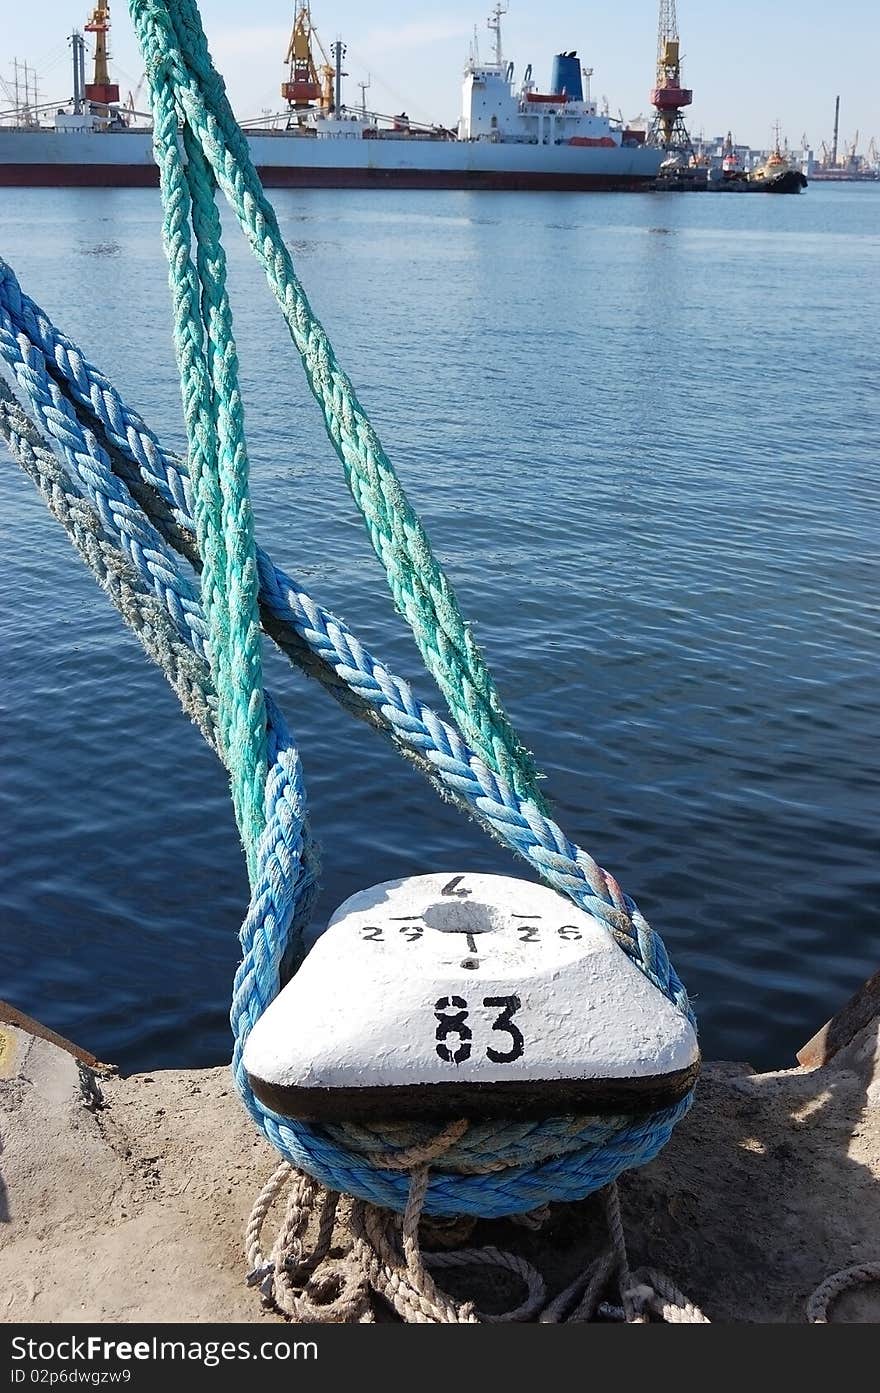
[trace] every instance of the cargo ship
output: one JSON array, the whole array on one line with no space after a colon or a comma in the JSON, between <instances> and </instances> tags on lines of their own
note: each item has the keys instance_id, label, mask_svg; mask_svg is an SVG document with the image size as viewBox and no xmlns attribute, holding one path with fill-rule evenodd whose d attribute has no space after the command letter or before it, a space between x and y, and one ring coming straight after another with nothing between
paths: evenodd
<instances>
[{"instance_id":1,"label":"cargo ship","mask_svg":"<svg viewBox=\"0 0 880 1393\"><path fill-rule=\"evenodd\" d=\"M646 143L644 130L629 129L590 98L589 75L573 50L555 56L548 90L539 90L528 65L517 84L513 63L504 58L501 30L502 5L497 4L488 21L493 38L492 61L481 62L475 42L465 67L460 120L455 130L416 124L403 113L389 118L345 106L342 99L342 42L331 45L332 63L321 46L322 65L314 61L318 41L308 4L297 2L288 56L289 70L281 92L287 105L282 128L244 128L258 174L267 188L299 187L538 190L647 189L656 177L663 152ZM0 187L139 187L159 184L149 125L137 124L134 112L119 104L119 87L109 79L109 4L97 4L85 28L94 36L94 79L86 83L84 35L72 35L74 97L56 109L50 126L30 115L0 127Z\"/></svg>"}]
</instances>

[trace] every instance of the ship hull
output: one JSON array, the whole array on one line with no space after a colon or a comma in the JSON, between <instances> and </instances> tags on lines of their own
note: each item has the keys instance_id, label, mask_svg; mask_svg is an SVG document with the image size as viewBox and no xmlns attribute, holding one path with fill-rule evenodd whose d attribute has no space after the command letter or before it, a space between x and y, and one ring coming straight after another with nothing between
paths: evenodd
<instances>
[{"instance_id":1,"label":"ship hull","mask_svg":"<svg viewBox=\"0 0 880 1393\"><path fill-rule=\"evenodd\" d=\"M323 140L273 133L249 136L250 153L266 188L374 188L526 190L633 190L648 187L656 175L661 153L646 147L536 146L512 143L406 140ZM149 133L136 132L57 134L51 131L0 131L0 187L150 187L159 183Z\"/></svg>"},{"instance_id":2,"label":"ship hull","mask_svg":"<svg viewBox=\"0 0 880 1393\"><path fill-rule=\"evenodd\" d=\"M63 163L28 164L0 164L0 187L12 188L19 187L53 188L62 187L157 187L159 182L158 170L155 166Z\"/></svg>"},{"instance_id":3,"label":"ship hull","mask_svg":"<svg viewBox=\"0 0 880 1393\"><path fill-rule=\"evenodd\" d=\"M608 173L468 170L452 171L358 168L305 169L276 166L258 167L257 171L265 188L342 188L357 189L380 188L440 189L450 190L481 189L504 191L583 191L638 190L650 186L650 177ZM0 187L29 187L33 188L84 187L127 188L158 187L159 179L157 169L112 165L19 165L0 167Z\"/></svg>"},{"instance_id":4,"label":"ship hull","mask_svg":"<svg viewBox=\"0 0 880 1393\"><path fill-rule=\"evenodd\" d=\"M737 193L798 194L808 187L809 180L801 174L794 172L790 175L779 176L771 180L751 179L745 176L738 178L730 178L710 184L709 187L715 191Z\"/></svg>"},{"instance_id":5,"label":"ship hull","mask_svg":"<svg viewBox=\"0 0 880 1393\"><path fill-rule=\"evenodd\" d=\"M756 191L779 194L796 194L807 188L809 179L799 170L790 169L766 179L752 176L749 182L752 189Z\"/></svg>"}]
</instances>

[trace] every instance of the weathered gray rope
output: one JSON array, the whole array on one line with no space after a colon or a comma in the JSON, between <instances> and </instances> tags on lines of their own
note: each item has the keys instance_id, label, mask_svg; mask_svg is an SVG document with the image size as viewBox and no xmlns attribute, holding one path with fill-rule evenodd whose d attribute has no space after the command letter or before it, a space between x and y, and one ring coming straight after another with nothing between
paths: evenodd
<instances>
[{"instance_id":1,"label":"weathered gray rope","mask_svg":"<svg viewBox=\"0 0 880 1393\"><path fill-rule=\"evenodd\" d=\"M832 1304L842 1293L858 1286L874 1283L880 1283L880 1262L869 1262L843 1269L832 1274L814 1291L808 1300L806 1310L808 1323L829 1323L829 1311Z\"/></svg>"},{"instance_id":2,"label":"weathered gray rope","mask_svg":"<svg viewBox=\"0 0 880 1393\"><path fill-rule=\"evenodd\" d=\"M525 1286L526 1296L519 1306L497 1314L478 1313L480 1321L484 1323L521 1323L533 1320L541 1310L546 1298L546 1285L543 1278L534 1266L518 1255L498 1248L492 1244L481 1247L460 1249L447 1252L433 1252L424 1254L424 1262L430 1267L439 1269L471 1266L495 1268L513 1273Z\"/></svg>"},{"instance_id":3,"label":"weathered gray rope","mask_svg":"<svg viewBox=\"0 0 880 1393\"><path fill-rule=\"evenodd\" d=\"M360 1200L352 1209L352 1228L355 1238L354 1253L374 1290L388 1302L407 1323L479 1323L472 1303L459 1303L438 1288L424 1265L419 1242L418 1227L428 1183L429 1167L424 1164L411 1171L408 1200L402 1217Z\"/></svg>"},{"instance_id":4,"label":"weathered gray rope","mask_svg":"<svg viewBox=\"0 0 880 1393\"><path fill-rule=\"evenodd\" d=\"M426 1179L426 1164L414 1171L410 1205L404 1218L357 1201L349 1222L355 1240L351 1255L361 1270L361 1283L334 1273L341 1290L334 1301L314 1301L321 1289L314 1273L330 1251L339 1198L284 1161L273 1173L254 1205L245 1234L251 1285L259 1282L280 1311L298 1321L344 1322L369 1320L368 1286L384 1297L405 1321L419 1323L475 1323L537 1320L541 1323L584 1323L600 1318L642 1324L652 1317L666 1323L709 1323L707 1316L664 1273L647 1266L630 1273L616 1184L603 1191L611 1247L545 1306L543 1279L533 1266L518 1256L493 1247L421 1253L418 1243L418 1226ZM471 1303L458 1303L437 1288L423 1268L446 1269L472 1265L504 1268L523 1280L528 1295L518 1308L494 1316L475 1312ZM880 1281L880 1262L867 1262L833 1273L812 1293L805 1308L809 1323L828 1323L831 1304L846 1291ZM260 1252L260 1238L267 1216L289 1182L294 1182L285 1217L267 1262ZM310 1253L304 1252L303 1237L313 1212L319 1211L317 1235ZM602 1299L614 1281L618 1292L617 1302ZM462 1124L453 1124L437 1140L449 1139Z\"/></svg>"},{"instance_id":5,"label":"weathered gray rope","mask_svg":"<svg viewBox=\"0 0 880 1393\"><path fill-rule=\"evenodd\" d=\"M600 1297L614 1273L616 1259L610 1250L596 1259L585 1272L581 1274L549 1303L539 1317L539 1323L552 1324L565 1322L572 1323L586 1322L592 1319L597 1310ZM624 1319L622 1307L619 1318Z\"/></svg>"},{"instance_id":6,"label":"weathered gray rope","mask_svg":"<svg viewBox=\"0 0 880 1393\"><path fill-rule=\"evenodd\" d=\"M69 538L99 585L103 588L152 661L163 669L183 708L215 751L218 747L216 698L206 662L182 639L165 606L148 590L122 551L108 538L96 509L78 492L37 427L32 423L0 375L0 432L11 454L35 484L53 516L60 522Z\"/></svg>"},{"instance_id":7,"label":"weathered gray rope","mask_svg":"<svg viewBox=\"0 0 880 1393\"><path fill-rule=\"evenodd\" d=\"M353 1201L346 1224L352 1242L347 1266L329 1275L319 1270L332 1245L335 1224L339 1226L338 1195L324 1191L316 1181L285 1163L277 1168L256 1201L248 1223L245 1242L251 1285L259 1283L268 1302L293 1319L340 1323L369 1320L368 1289L377 1292L406 1323L580 1323L603 1317L633 1323L646 1323L652 1318L668 1323L709 1323L704 1315L665 1274L646 1267L630 1273L616 1184L602 1191L611 1246L547 1305L545 1281L536 1268L522 1257L491 1245L446 1251L421 1251L420 1226L430 1167L455 1141L466 1124L453 1123L435 1138L434 1148L420 1144L418 1161L396 1155L395 1165L410 1160L409 1198L403 1216L360 1200ZM472 1302L458 1301L438 1287L429 1269L440 1271L468 1267L491 1268L514 1275L525 1289L520 1304L499 1313L477 1312ZM288 1182L293 1186L284 1218L268 1260L261 1255L261 1234L268 1215ZM317 1231L307 1253L303 1242L310 1223ZM601 1299L611 1286L616 1290L619 1305ZM327 1281L337 1284L331 1301L326 1299Z\"/></svg>"},{"instance_id":8,"label":"weathered gray rope","mask_svg":"<svg viewBox=\"0 0 880 1393\"><path fill-rule=\"evenodd\" d=\"M630 1272L617 1185L611 1184L602 1191L611 1247L592 1263L586 1272L555 1298L541 1317L542 1323L554 1323L564 1320L573 1323L590 1321L601 1315L629 1323L647 1323L650 1315L665 1323L709 1323L708 1319L664 1273L646 1267ZM600 1300L613 1278L619 1294L619 1304L608 1304Z\"/></svg>"},{"instance_id":9,"label":"weathered gray rope","mask_svg":"<svg viewBox=\"0 0 880 1393\"><path fill-rule=\"evenodd\" d=\"M383 1153L373 1159L373 1164L383 1168L410 1171L423 1166L443 1155L463 1137L470 1125L468 1119L455 1119L439 1132L432 1136L413 1143L403 1150Z\"/></svg>"},{"instance_id":10,"label":"weathered gray rope","mask_svg":"<svg viewBox=\"0 0 880 1393\"><path fill-rule=\"evenodd\" d=\"M641 1312L650 1312L664 1323L710 1323L708 1319L696 1305L692 1303L666 1275L653 1268L643 1267L633 1272L629 1294Z\"/></svg>"},{"instance_id":11,"label":"weathered gray rope","mask_svg":"<svg viewBox=\"0 0 880 1393\"><path fill-rule=\"evenodd\" d=\"M60 523L94 577L139 640L148 657L162 670L184 709L215 753L221 757L215 689L206 658L189 644L167 608L119 544L119 538L109 534L99 511L84 496L0 375L0 433L11 454L36 485L51 513ZM319 852L306 823L303 830L303 861L314 896L319 870ZM307 914L310 907L304 903L301 912Z\"/></svg>"},{"instance_id":12,"label":"weathered gray rope","mask_svg":"<svg viewBox=\"0 0 880 1393\"><path fill-rule=\"evenodd\" d=\"M366 1280L354 1278L343 1267L317 1272L330 1253L339 1201L339 1193L327 1191L309 1176L284 1161L276 1168L254 1205L246 1230L246 1251L249 1265L248 1284L260 1286L268 1303L298 1323L352 1323L372 1320ZM260 1242L265 1218L288 1183L292 1185L283 1223L280 1227L268 1259L261 1253ZM304 1246L312 1218L316 1231L309 1250Z\"/></svg>"}]
</instances>

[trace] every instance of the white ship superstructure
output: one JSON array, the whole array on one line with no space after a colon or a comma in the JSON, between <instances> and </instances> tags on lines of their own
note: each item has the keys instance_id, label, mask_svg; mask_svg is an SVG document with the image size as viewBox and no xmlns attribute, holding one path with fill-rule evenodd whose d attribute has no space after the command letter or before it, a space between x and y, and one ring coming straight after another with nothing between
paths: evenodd
<instances>
[{"instance_id":1,"label":"white ship superstructure","mask_svg":"<svg viewBox=\"0 0 880 1393\"><path fill-rule=\"evenodd\" d=\"M531 64L526 68L520 88L515 87L513 62L505 63L501 49L500 7L496 7L490 25L496 36L496 51L493 63L482 63L473 55L466 66L462 92L462 112L457 131L461 140L548 146L568 145L585 148L621 148L625 142L622 126L599 112L589 93L589 80L592 70L583 69L575 51L556 55L549 90L541 93L533 79ZM583 82L585 77L588 83L585 97Z\"/></svg>"}]
</instances>

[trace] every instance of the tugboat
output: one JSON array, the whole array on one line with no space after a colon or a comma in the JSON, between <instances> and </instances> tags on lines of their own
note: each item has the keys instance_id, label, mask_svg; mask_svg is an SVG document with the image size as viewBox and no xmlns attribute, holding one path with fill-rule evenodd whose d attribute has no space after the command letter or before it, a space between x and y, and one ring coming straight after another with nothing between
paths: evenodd
<instances>
[{"instance_id":1,"label":"tugboat","mask_svg":"<svg viewBox=\"0 0 880 1393\"><path fill-rule=\"evenodd\" d=\"M774 150L763 164L750 171L747 177L750 188L760 191L775 193L799 193L808 186L808 180L801 170L794 168L780 150L779 137L779 127L777 126Z\"/></svg>"},{"instance_id":2,"label":"tugboat","mask_svg":"<svg viewBox=\"0 0 880 1393\"><path fill-rule=\"evenodd\" d=\"M721 168L712 169L708 187L715 191L744 192L797 193L808 186L808 180L800 170L792 166L779 147L779 130L777 126L775 147L764 163L747 172L734 144L731 132L727 134L722 153Z\"/></svg>"}]
</instances>

